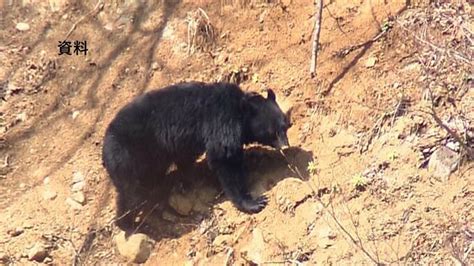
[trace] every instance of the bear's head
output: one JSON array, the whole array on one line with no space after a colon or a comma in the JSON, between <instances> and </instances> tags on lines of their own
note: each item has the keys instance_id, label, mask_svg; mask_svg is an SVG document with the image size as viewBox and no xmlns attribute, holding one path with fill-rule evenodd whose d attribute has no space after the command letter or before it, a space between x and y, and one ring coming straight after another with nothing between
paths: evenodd
<instances>
[{"instance_id":1,"label":"bear's head","mask_svg":"<svg viewBox=\"0 0 474 266\"><path fill-rule=\"evenodd\" d=\"M289 146L287 131L291 126L290 117L290 110L286 113L283 112L277 103L275 94L272 89L267 89L267 98L265 98L259 94L255 93L247 93L243 100L243 107L245 115L244 136L245 143L254 143L254 142L272 147L279 150L286 146Z\"/></svg>"}]
</instances>

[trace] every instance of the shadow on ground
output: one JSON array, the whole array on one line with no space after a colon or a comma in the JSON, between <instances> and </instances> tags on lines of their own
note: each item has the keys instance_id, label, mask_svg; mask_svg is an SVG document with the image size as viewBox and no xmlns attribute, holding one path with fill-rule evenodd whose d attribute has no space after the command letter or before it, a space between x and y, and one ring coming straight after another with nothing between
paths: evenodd
<instances>
[{"instance_id":1,"label":"shadow on ground","mask_svg":"<svg viewBox=\"0 0 474 266\"><path fill-rule=\"evenodd\" d=\"M193 165L192 174L178 180L177 176L183 176L178 170L170 172L159 186L153 189L150 197L146 200L153 203L142 209L144 220L137 232L144 233L156 241L166 238L177 238L198 228L203 220L212 216L214 206L229 200L223 193L216 176L208 168L206 158ZM283 151L285 156L275 150L257 146L246 148L245 157L245 167L248 173L248 181L251 193L254 197L259 196L268 192L281 181L290 177L296 177L304 180L308 179L307 165L312 159L312 153L296 147L291 147ZM185 200L178 204L194 204L187 215L180 214L180 210L172 207L169 199L174 196ZM105 240L111 242L112 231L99 241ZM94 247L90 238L86 238L91 243L90 247ZM82 253L89 253L85 248ZM92 239L97 235L95 230ZM299 169L296 174L293 169ZM287 166L291 164L292 170Z\"/></svg>"}]
</instances>

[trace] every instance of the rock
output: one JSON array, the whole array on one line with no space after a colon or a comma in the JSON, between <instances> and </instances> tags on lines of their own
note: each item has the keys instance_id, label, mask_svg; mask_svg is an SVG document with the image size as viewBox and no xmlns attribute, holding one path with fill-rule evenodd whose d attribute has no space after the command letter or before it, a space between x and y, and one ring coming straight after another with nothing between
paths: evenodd
<instances>
[{"instance_id":1,"label":"rock","mask_svg":"<svg viewBox=\"0 0 474 266\"><path fill-rule=\"evenodd\" d=\"M259 265L269 261L277 261L282 259L280 253L278 249L278 245L275 241L271 241L271 239L265 239L262 231L258 228L254 228L252 232L252 237L250 241L243 249L244 255L247 260Z\"/></svg>"},{"instance_id":2,"label":"rock","mask_svg":"<svg viewBox=\"0 0 474 266\"><path fill-rule=\"evenodd\" d=\"M189 197L183 196L185 195L175 193L170 196L169 201L170 206L178 212L179 214L184 215L189 215L189 214L193 208L194 203Z\"/></svg>"},{"instance_id":3,"label":"rock","mask_svg":"<svg viewBox=\"0 0 474 266\"><path fill-rule=\"evenodd\" d=\"M151 253L152 248L154 243L147 235L143 234L133 234L128 237L128 239L125 238L125 232L122 231L114 237L114 241L120 254L125 257L129 260L134 263L143 263L147 260Z\"/></svg>"},{"instance_id":4,"label":"rock","mask_svg":"<svg viewBox=\"0 0 474 266\"><path fill-rule=\"evenodd\" d=\"M404 71L410 71L419 72L421 68L421 65L417 62L414 62L410 63L406 65L401 69Z\"/></svg>"},{"instance_id":5,"label":"rock","mask_svg":"<svg viewBox=\"0 0 474 266\"><path fill-rule=\"evenodd\" d=\"M69 197L66 200L66 202L72 209L77 210L81 210L83 206L80 203Z\"/></svg>"},{"instance_id":6,"label":"rock","mask_svg":"<svg viewBox=\"0 0 474 266\"><path fill-rule=\"evenodd\" d=\"M306 199L311 196L312 192L309 186L299 179L295 178L288 178L283 180L277 184L276 188L276 198L279 210L283 212L293 212L295 207Z\"/></svg>"},{"instance_id":7,"label":"rock","mask_svg":"<svg viewBox=\"0 0 474 266\"><path fill-rule=\"evenodd\" d=\"M46 200L53 200L57 197L57 193L54 191L50 189L46 189L43 193L43 198Z\"/></svg>"},{"instance_id":8,"label":"rock","mask_svg":"<svg viewBox=\"0 0 474 266\"><path fill-rule=\"evenodd\" d=\"M74 172L73 174L72 181L72 185L71 189L73 192L82 191L85 186L85 179L84 175L80 172Z\"/></svg>"},{"instance_id":9,"label":"rock","mask_svg":"<svg viewBox=\"0 0 474 266\"><path fill-rule=\"evenodd\" d=\"M73 173L72 181L73 185L74 183L83 182L85 181L85 179L84 175L80 172L79 173L78 171Z\"/></svg>"},{"instance_id":10,"label":"rock","mask_svg":"<svg viewBox=\"0 0 474 266\"><path fill-rule=\"evenodd\" d=\"M48 256L48 252L44 244L40 243L37 243L28 251L27 256L30 261L34 261L41 262Z\"/></svg>"},{"instance_id":11,"label":"rock","mask_svg":"<svg viewBox=\"0 0 474 266\"><path fill-rule=\"evenodd\" d=\"M460 146L459 142L453 141L449 141L451 142L446 143L446 147L452 150L453 151L458 152L460 150Z\"/></svg>"},{"instance_id":12,"label":"rock","mask_svg":"<svg viewBox=\"0 0 474 266\"><path fill-rule=\"evenodd\" d=\"M6 232L12 237L15 237L21 235L24 231L24 229L20 227L16 227L18 228L11 229Z\"/></svg>"},{"instance_id":13,"label":"rock","mask_svg":"<svg viewBox=\"0 0 474 266\"><path fill-rule=\"evenodd\" d=\"M71 189L73 192L82 191L85 186L85 182L83 181L75 183L74 183L71 188Z\"/></svg>"},{"instance_id":14,"label":"rock","mask_svg":"<svg viewBox=\"0 0 474 266\"><path fill-rule=\"evenodd\" d=\"M210 210L210 206L209 206L198 199L195 203L192 210L195 212L200 213L205 213Z\"/></svg>"},{"instance_id":15,"label":"rock","mask_svg":"<svg viewBox=\"0 0 474 266\"><path fill-rule=\"evenodd\" d=\"M22 122L27 120L27 114L24 112L21 113L16 115L16 121L18 122Z\"/></svg>"},{"instance_id":16,"label":"rock","mask_svg":"<svg viewBox=\"0 0 474 266\"><path fill-rule=\"evenodd\" d=\"M369 68L374 67L377 61L377 58L373 56L372 56L368 58L365 64L366 67Z\"/></svg>"},{"instance_id":17,"label":"rock","mask_svg":"<svg viewBox=\"0 0 474 266\"><path fill-rule=\"evenodd\" d=\"M161 67L160 66L157 62L153 62L151 66L152 70L156 71L157 70Z\"/></svg>"},{"instance_id":18,"label":"rock","mask_svg":"<svg viewBox=\"0 0 474 266\"><path fill-rule=\"evenodd\" d=\"M16 24L16 29L20 31L27 31L31 28L30 27L28 23L21 22Z\"/></svg>"},{"instance_id":19,"label":"rock","mask_svg":"<svg viewBox=\"0 0 474 266\"><path fill-rule=\"evenodd\" d=\"M429 160L428 166L428 170L431 172L434 177L441 178L444 180L446 180L452 172L456 170L459 164L460 158L459 154L444 146L441 146L433 152Z\"/></svg>"},{"instance_id":20,"label":"rock","mask_svg":"<svg viewBox=\"0 0 474 266\"><path fill-rule=\"evenodd\" d=\"M106 25L105 23L104 29L108 31L112 31L114 28L113 23L107 23Z\"/></svg>"},{"instance_id":21,"label":"rock","mask_svg":"<svg viewBox=\"0 0 474 266\"><path fill-rule=\"evenodd\" d=\"M81 204L82 205L84 205L86 201L86 199L84 193L82 191L78 191L74 193L73 193L71 197L73 200Z\"/></svg>"},{"instance_id":22,"label":"rock","mask_svg":"<svg viewBox=\"0 0 474 266\"><path fill-rule=\"evenodd\" d=\"M49 184L50 182L50 176L49 178L48 176L44 178L43 183L45 185Z\"/></svg>"},{"instance_id":23,"label":"rock","mask_svg":"<svg viewBox=\"0 0 474 266\"><path fill-rule=\"evenodd\" d=\"M80 112L78 111L74 111L72 114L72 119L74 120L79 116Z\"/></svg>"}]
</instances>

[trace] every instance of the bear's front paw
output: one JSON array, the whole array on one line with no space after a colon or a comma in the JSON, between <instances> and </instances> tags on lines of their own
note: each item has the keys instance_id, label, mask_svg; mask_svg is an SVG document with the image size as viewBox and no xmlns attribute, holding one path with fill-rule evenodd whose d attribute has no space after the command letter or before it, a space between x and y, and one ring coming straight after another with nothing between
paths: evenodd
<instances>
[{"instance_id":1,"label":"bear's front paw","mask_svg":"<svg viewBox=\"0 0 474 266\"><path fill-rule=\"evenodd\" d=\"M264 209L268 202L268 198L266 196L262 196L258 198L254 200L255 199L247 199L242 201L239 207L240 207L241 210L248 213L257 213Z\"/></svg>"}]
</instances>

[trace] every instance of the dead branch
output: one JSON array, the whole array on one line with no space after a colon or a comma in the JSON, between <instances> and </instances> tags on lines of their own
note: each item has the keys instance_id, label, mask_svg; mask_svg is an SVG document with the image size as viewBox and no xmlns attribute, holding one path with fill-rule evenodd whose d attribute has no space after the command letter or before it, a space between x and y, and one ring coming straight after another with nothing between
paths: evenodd
<instances>
[{"instance_id":1,"label":"dead branch","mask_svg":"<svg viewBox=\"0 0 474 266\"><path fill-rule=\"evenodd\" d=\"M324 203L318 194L317 190L314 189L312 185L308 182L301 181L309 187L312 192L312 197L318 201L321 205L325 211L327 211L332 219L337 225L340 230L350 239L352 243L364 253L371 261L377 265L383 265L378 258L375 258L364 246L361 239L356 232L357 237L354 237L340 222L336 216L332 203L326 204ZM286 156L283 151L280 150L280 152L285 159L290 171L294 172L302 181L304 178L296 165L291 164L291 163ZM329 205L331 208L330 210Z\"/></svg>"},{"instance_id":2,"label":"dead branch","mask_svg":"<svg viewBox=\"0 0 474 266\"><path fill-rule=\"evenodd\" d=\"M434 109L435 108L431 105L429 108L429 112L421 110L421 112L425 113L431 116L438 125L439 126L445 130L451 137L455 139L466 152L466 153L469 158L470 159L474 159L474 150L466 144L466 143L461 136L454 131L445 124L442 121L439 117Z\"/></svg>"},{"instance_id":3,"label":"dead branch","mask_svg":"<svg viewBox=\"0 0 474 266\"><path fill-rule=\"evenodd\" d=\"M369 40L343 49L335 53L335 56L340 57L342 58L346 56L350 53L371 43L373 43L377 41L382 37L386 35L386 34L391 28L391 26L388 27L383 29L376 35L376 36Z\"/></svg>"},{"instance_id":4,"label":"dead branch","mask_svg":"<svg viewBox=\"0 0 474 266\"><path fill-rule=\"evenodd\" d=\"M398 25L406 32L411 35L414 39L423 44L427 45L434 50L439 52L444 53L454 58L458 61L463 63L471 67L473 67L472 58L471 60L461 53L457 51L447 48L442 48L418 36L399 21L397 21Z\"/></svg>"},{"instance_id":5,"label":"dead branch","mask_svg":"<svg viewBox=\"0 0 474 266\"><path fill-rule=\"evenodd\" d=\"M315 0L315 17L313 34L312 47L312 55L310 68L310 72L311 78L314 78L316 75L317 55L318 51L318 46L320 34L321 27L322 13L323 4L323 0Z\"/></svg>"},{"instance_id":6,"label":"dead branch","mask_svg":"<svg viewBox=\"0 0 474 266\"><path fill-rule=\"evenodd\" d=\"M79 23L85 19L85 18L90 16L93 15L95 16L99 11L103 9L104 5L104 4L103 0L98 0L97 4L95 6L92 10L75 22L69 31L66 35L65 39L67 39L72 33L76 28Z\"/></svg>"}]
</instances>

